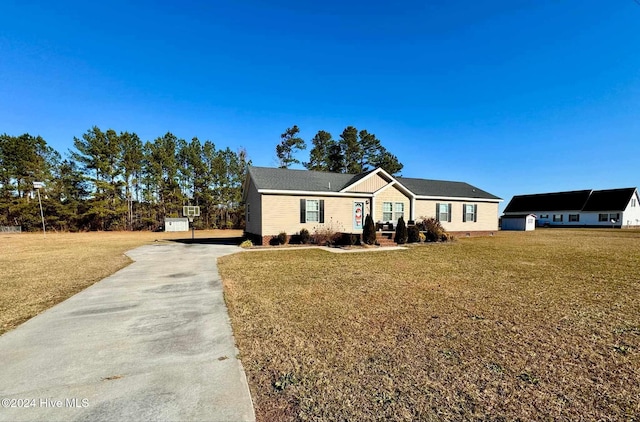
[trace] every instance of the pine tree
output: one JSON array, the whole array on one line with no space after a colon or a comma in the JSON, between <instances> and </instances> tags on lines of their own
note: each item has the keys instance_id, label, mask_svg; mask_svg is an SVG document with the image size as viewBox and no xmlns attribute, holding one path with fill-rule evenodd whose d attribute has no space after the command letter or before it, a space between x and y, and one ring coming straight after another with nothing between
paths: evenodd
<instances>
[{"instance_id":1,"label":"pine tree","mask_svg":"<svg viewBox=\"0 0 640 422\"><path fill-rule=\"evenodd\" d=\"M398 220L394 238L394 241L398 244L405 244L407 241L408 237L408 233L406 225L404 220L402 216Z\"/></svg>"},{"instance_id":2,"label":"pine tree","mask_svg":"<svg viewBox=\"0 0 640 422\"><path fill-rule=\"evenodd\" d=\"M330 148L334 143L331 133L321 130L313 137L312 141L313 148L310 150L309 161L303 164L307 170L322 171L328 171L331 166L329 160Z\"/></svg>"},{"instance_id":3,"label":"pine tree","mask_svg":"<svg viewBox=\"0 0 640 422\"><path fill-rule=\"evenodd\" d=\"M363 228L363 242L366 244L371 245L375 244L376 240L376 232L374 223L371 215L367 214L365 220L365 224Z\"/></svg>"},{"instance_id":4,"label":"pine tree","mask_svg":"<svg viewBox=\"0 0 640 422\"><path fill-rule=\"evenodd\" d=\"M300 129L295 125L292 127L287 129L281 136L282 142L276 146L276 152L279 162L280 168L287 168L291 165L300 163L300 161L294 157L295 150L303 150L307 148L304 140L298 136Z\"/></svg>"},{"instance_id":5,"label":"pine tree","mask_svg":"<svg viewBox=\"0 0 640 422\"><path fill-rule=\"evenodd\" d=\"M349 174L357 174L363 172L363 166L364 152L358 138L358 132L356 128L352 126L348 126L341 134L339 143L344 155L345 165L344 171Z\"/></svg>"}]
</instances>

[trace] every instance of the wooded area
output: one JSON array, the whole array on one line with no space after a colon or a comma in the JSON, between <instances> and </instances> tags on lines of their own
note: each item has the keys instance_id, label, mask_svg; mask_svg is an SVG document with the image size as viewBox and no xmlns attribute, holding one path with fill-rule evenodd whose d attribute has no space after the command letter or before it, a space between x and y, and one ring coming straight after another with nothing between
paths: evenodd
<instances>
[{"instance_id":1,"label":"wooded area","mask_svg":"<svg viewBox=\"0 0 640 422\"><path fill-rule=\"evenodd\" d=\"M91 230L155 230L161 228L165 217L181 217L182 205L200 205L202 215L194 221L196 228L230 228L243 226L244 213L241 203L242 183L249 163L245 150L217 149L213 142L194 138L189 142L168 133L151 141L144 142L134 133L110 130L104 131L94 126L79 138L74 138L74 149L64 158L41 137L27 134L19 136L0 135L0 226L21 226L23 231L38 230L41 226L39 206L33 183L44 182L44 188L40 191L47 229L68 231Z\"/></svg>"},{"instance_id":2,"label":"wooded area","mask_svg":"<svg viewBox=\"0 0 640 422\"><path fill-rule=\"evenodd\" d=\"M193 222L197 229L244 227L244 208L242 202L242 186L247 168L251 164L244 149L235 152L227 148L219 149L209 140L202 142L195 137L189 142L178 138L170 132L152 141L143 142L136 133L102 130L95 126L78 138L73 139L74 148L64 157L41 137L25 134L18 136L0 135L0 226L20 226L23 231L41 230L40 208L34 182L44 182L40 192L46 229L65 231L108 230L157 230L162 228L165 217L181 217L183 205L199 205L202 215ZM348 126L336 141L329 132L320 129L312 140L308 162L301 162L294 156L296 152L306 149L306 142L298 136L300 129L295 125L280 136L282 141L276 146L276 155L282 168L299 163L309 170L349 173L355 174L380 166L391 174L399 173L403 166L381 143L374 134Z\"/></svg>"},{"instance_id":3,"label":"wooded area","mask_svg":"<svg viewBox=\"0 0 640 422\"><path fill-rule=\"evenodd\" d=\"M358 131L355 127L349 126L344 129L338 140L334 140L329 132L321 130L311 139L312 148L309 153L309 162L301 162L293 156L297 152L306 149L306 142L299 135L300 130L296 124L280 135L282 140L276 147L276 154L281 168L287 168L293 164L301 164L308 170L355 174L381 167L390 174L394 175L400 172L403 167L398 158L386 149L376 135L365 130Z\"/></svg>"}]
</instances>

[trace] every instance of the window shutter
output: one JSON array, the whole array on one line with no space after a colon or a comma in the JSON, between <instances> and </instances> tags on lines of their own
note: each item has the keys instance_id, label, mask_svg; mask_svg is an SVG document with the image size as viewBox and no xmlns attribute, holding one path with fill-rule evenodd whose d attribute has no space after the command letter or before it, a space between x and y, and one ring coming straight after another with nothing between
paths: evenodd
<instances>
[{"instance_id":1,"label":"window shutter","mask_svg":"<svg viewBox=\"0 0 640 422\"><path fill-rule=\"evenodd\" d=\"M319 212L319 221L320 223L324 223L324 201L322 198L319 202L320 211Z\"/></svg>"},{"instance_id":2,"label":"window shutter","mask_svg":"<svg viewBox=\"0 0 640 422\"><path fill-rule=\"evenodd\" d=\"M436 203L436 220L439 221L440 221L440 208L441 204L440 203Z\"/></svg>"},{"instance_id":3,"label":"window shutter","mask_svg":"<svg viewBox=\"0 0 640 422\"><path fill-rule=\"evenodd\" d=\"M468 205L463 203L462 206L463 204L462 220L464 222L466 222L466 205Z\"/></svg>"},{"instance_id":4,"label":"window shutter","mask_svg":"<svg viewBox=\"0 0 640 422\"><path fill-rule=\"evenodd\" d=\"M452 215L450 214L452 214L451 210L452 212L452 205L450 202L448 205L448 222L451 222L452 220Z\"/></svg>"},{"instance_id":5,"label":"window shutter","mask_svg":"<svg viewBox=\"0 0 640 422\"><path fill-rule=\"evenodd\" d=\"M477 204L474 204L474 222L477 222Z\"/></svg>"},{"instance_id":6,"label":"window shutter","mask_svg":"<svg viewBox=\"0 0 640 422\"><path fill-rule=\"evenodd\" d=\"M306 221L306 200L304 199L300 199L300 223L305 223Z\"/></svg>"}]
</instances>

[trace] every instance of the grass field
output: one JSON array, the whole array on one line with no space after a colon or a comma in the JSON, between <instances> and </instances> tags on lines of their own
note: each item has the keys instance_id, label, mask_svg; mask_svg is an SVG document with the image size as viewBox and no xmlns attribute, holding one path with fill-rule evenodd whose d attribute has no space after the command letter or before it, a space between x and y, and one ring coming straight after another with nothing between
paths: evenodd
<instances>
[{"instance_id":1,"label":"grass field","mask_svg":"<svg viewBox=\"0 0 640 422\"><path fill-rule=\"evenodd\" d=\"M190 238L192 233L112 232L91 232L89 233L47 233L45 238L42 233L0 234L0 334L14 328L21 323L78 292L132 262L123 254L128 250L156 240L184 238ZM217 231L196 231L196 238L242 236L242 231L219 230Z\"/></svg>"},{"instance_id":2,"label":"grass field","mask_svg":"<svg viewBox=\"0 0 640 422\"><path fill-rule=\"evenodd\" d=\"M532 232L502 232L494 237L461 239L455 243L418 246L403 251L356 254L332 254L317 250L251 252L224 257L219 261L232 323L260 421L319 420L640 420L640 232L623 230L581 230L557 229Z\"/></svg>"}]
</instances>

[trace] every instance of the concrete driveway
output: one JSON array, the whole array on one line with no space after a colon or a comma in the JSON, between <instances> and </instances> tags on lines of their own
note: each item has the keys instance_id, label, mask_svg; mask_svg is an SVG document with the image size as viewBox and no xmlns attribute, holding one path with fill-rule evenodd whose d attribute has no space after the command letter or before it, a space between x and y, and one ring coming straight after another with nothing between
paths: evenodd
<instances>
[{"instance_id":1,"label":"concrete driveway","mask_svg":"<svg viewBox=\"0 0 640 422\"><path fill-rule=\"evenodd\" d=\"M241 250L235 246L170 243L165 242L138 248L127 253L134 263L0 337L0 379L0 421L38 420L43 421L140 421L144 420L189 421L250 421L255 419L247 382L235 347L216 264L217 257Z\"/></svg>"}]
</instances>

